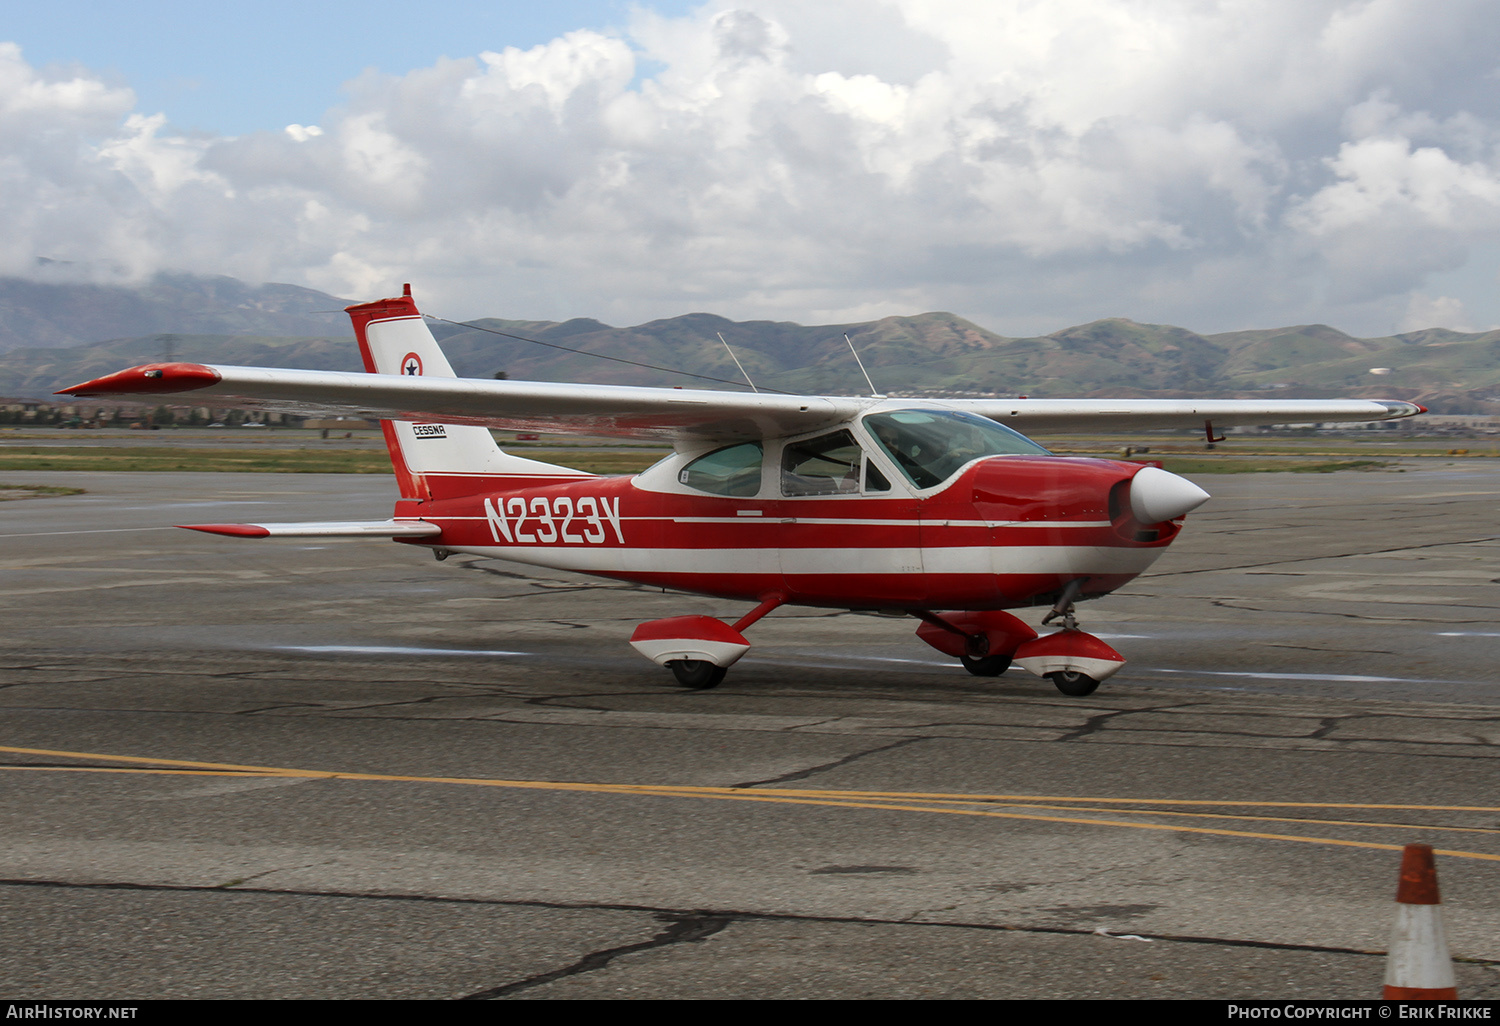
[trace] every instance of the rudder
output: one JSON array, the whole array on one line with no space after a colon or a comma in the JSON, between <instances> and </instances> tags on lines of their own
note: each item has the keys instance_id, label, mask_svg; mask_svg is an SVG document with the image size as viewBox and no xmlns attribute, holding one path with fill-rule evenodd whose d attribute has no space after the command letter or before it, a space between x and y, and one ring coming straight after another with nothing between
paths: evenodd
<instances>
[{"instance_id":1,"label":"rudder","mask_svg":"<svg viewBox=\"0 0 1500 1026\"><path fill-rule=\"evenodd\" d=\"M564 479L591 476L585 472L505 454L495 443L487 428L469 425L436 424L383 420L381 424L402 498L422 500L472 493L484 486L510 482L473 482L472 478L524 479L524 483L543 483L548 479ZM457 377L421 315L406 284L402 296L347 307L367 373L453 378Z\"/></svg>"}]
</instances>

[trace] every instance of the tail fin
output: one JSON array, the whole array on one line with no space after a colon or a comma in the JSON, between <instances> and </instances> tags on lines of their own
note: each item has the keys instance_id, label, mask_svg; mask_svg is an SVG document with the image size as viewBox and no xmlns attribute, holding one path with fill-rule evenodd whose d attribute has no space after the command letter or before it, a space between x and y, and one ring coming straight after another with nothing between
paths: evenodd
<instances>
[{"instance_id":1,"label":"tail fin","mask_svg":"<svg viewBox=\"0 0 1500 1026\"><path fill-rule=\"evenodd\" d=\"M487 428L467 425L429 424L383 420L381 424L402 498L422 500L469 494L487 487L507 487L589 476L585 472L505 454L495 443ZM371 373L457 377L419 312L407 284L401 297L347 307L366 370Z\"/></svg>"}]
</instances>

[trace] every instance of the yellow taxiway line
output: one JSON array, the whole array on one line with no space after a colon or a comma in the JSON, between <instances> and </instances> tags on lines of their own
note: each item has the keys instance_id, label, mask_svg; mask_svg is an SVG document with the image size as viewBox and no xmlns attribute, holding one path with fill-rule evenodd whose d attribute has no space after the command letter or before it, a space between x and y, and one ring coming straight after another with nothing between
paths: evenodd
<instances>
[{"instance_id":1,"label":"yellow taxiway line","mask_svg":"<svg viewBox=\"0 0 1500 1026\"><path fill-rule=\"evenodd\" d=\"M958 807L998 803L1046 810L1148 815L1152 814L1305 823L1316 825L1347 825L1419 830L1466 830L1489 832L1482 828L1428 827L1417 824L1386 824L1176 812L1148 809L1095 810L1077 805L1042 805L1036 803L1071 803L1238 807L1490 812L1500 812L1500 807L1337 803L1271 802L1007 795L970 795L947 793L734 788L685 785L625 784L359 773L0 746L0 752L136 764L131 767L49 767L14 765L2 768L51 771L175 774L191 770L198 775L316 779L445 784L528 790L626 794L661 797L692 797L725 800L943 814L1285 841L1358 848L1399 851L1404 845L1228 829L1038 814ZM1434 853L1453 857L1500 862L1500 854L1438 849Z\"/></svg>"}]
</instances>

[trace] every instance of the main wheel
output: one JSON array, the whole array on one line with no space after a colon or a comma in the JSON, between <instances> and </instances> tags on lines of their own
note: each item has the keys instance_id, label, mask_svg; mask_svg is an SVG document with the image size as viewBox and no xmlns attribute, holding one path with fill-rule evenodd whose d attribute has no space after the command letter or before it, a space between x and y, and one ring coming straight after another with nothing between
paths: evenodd
<instances>
[{"instance_id":1,"label":"main wheel","mask_svg":"<svg viewBox=\"0 0 1500 1026\"><path fill-rule=\"evenodd\" d=\"M666 664L672 671L678 683L687 688L702 690L714 688L721 683L728 669L705 660L672 660Z\"/></svg>"},{"instance_id":2,"label":"main wheel","mask_svg":"<svg viewBox=\"0 0 1500 1026\"><path fill-rule=\"evenodd\" d=\"M1084 673L1073 671L1057 671L1046 675L1061 693L1068 696L1077 697L1086 696L1093 693L1098 687L1100 682L1094 678Z\"/></svg>"},{"instance_id":3,"label":"main wheel","mask_svg":"<svg viewBox=\"0 0 1500 1026\"><path fill-rule=\"evenodd\" d=\"M963 666L971 674L982 677L997 677L1004 673L1013 661L1010 655L998 655L975 658L963 654L960 659Z\"/></svg>"}]
</instances>

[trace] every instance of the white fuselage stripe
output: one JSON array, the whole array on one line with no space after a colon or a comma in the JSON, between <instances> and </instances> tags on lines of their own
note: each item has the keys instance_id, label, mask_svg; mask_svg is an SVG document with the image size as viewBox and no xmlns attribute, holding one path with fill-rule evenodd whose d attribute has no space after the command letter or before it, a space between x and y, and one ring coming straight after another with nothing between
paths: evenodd
<instances>
[{"instance_id":1,"label":"white fuselage stripe","mask_svg":"<svg viewBox=\"0 0 1500 1026\"><path fill-rule=\"evenodd\" d=\"M938 574L1007 575L1052 574L1137 574L1148 568L1164 549L1088 546L996 546L824 548L687 548L517 546L457 546L454 550L522 563L581 572L704 574L726 575L745 574L845 575Z\"/></svg>"}]
</instances>

